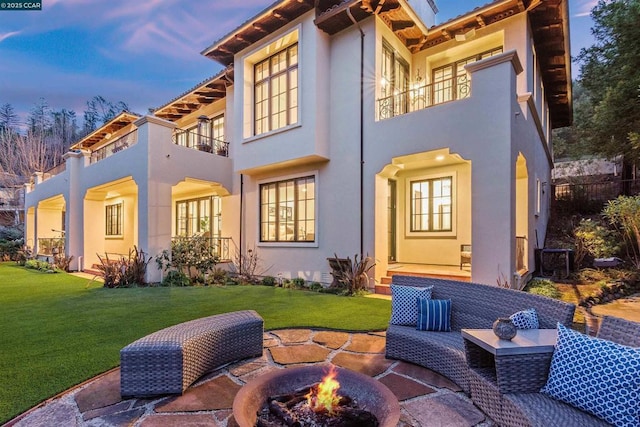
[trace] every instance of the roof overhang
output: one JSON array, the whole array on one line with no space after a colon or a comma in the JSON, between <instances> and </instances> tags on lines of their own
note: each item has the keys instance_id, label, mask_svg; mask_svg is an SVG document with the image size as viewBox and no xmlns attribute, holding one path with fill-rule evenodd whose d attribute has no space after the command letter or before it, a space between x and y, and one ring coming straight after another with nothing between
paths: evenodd
<instances>
[{"instance_id":1,"label":"roof overhang","mask_svg":"<svg viewBox=\"0 0 640 427\"><path fill-rule=\"evenodd\" d=\"M406 0L279 0L203 51L202 54L227 66L233 63L234 55L314 8L316 13L315 23L318 28L331 36L371 16L378 16L413 53L436 46L458 37L463 37L473 31L522 13L528 13L549 105L552 128L570 125L572 121L571 65L570 52L568 0L495 0L439 25L427 28L420 21Z\"/></svg>"},{"instance_id":2,"label":"roof overhang","mask_svg":"<svg viewBox=\"0 0 640 427\"><path fill-rule=\"evenodd\" d=\"M154 116L171 121L176 121L206 106L226 97L226 88L233 83L233 68L229 67L216 75L200 83L193 88L180 95L168 103L154 110Z\"/></svg>"},{"instance_id":3,"label":"roof overhang","mask_svg":"<svg viewBox=\"0 0 640 427\"><path fill-rule=\"evenodd\" d=\"M72 149L88 149L95 145L100 143L104 140L128 125L134 122L142 116L125 111L124 111L102 126L81 139L70 147Z\"/></svg>"},{"instance_id":4,"label":"roof overhang","mask_svg":"<svg viewBox=\"0 0 640 427\"><path fill-rule=\"evenodd\" d=\"M314 9L315 0L278 0L236 29L226 35L201 52L201 54L226 66L233 65L234 55L249 46L259 41L268 35L274 32L306 13Z\"/></svg>"}]
</instances>

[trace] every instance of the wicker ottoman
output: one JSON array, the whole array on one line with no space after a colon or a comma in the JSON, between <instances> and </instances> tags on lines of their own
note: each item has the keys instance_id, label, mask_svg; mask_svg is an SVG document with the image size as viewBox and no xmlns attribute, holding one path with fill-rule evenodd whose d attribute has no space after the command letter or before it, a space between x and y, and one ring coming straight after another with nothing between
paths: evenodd
<instances>
[{"instance_id":1,"label":"wicker ottoman","mask_svg":"<svg viewBox=\"0 0 640 427\"><path fill-rule=\"evenodd\" d=\"M169 327L146 336L128 345L120 351L121 373L121 397L144 397L168 394L182 394L184 390L205 373L230 362L247 358L261 356L263 351L263 319L253 310L226 313L194 320Z\"/></svg>"}]
</instances>

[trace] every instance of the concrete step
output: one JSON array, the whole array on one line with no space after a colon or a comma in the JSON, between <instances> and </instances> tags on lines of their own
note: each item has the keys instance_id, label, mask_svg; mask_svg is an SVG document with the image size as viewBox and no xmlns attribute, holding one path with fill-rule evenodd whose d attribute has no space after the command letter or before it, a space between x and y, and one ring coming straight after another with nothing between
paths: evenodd
<instances>
[{"instance_id":1,"label":"concrete step","mask_svg":"<svg viewBox=\"0 0 640 427\"><path fill-rule=\"evenodd\" d=\"M451 274L446 273L448 272L438 273L434 272L430 273L402 271L398 271L388 270L386 276L382 277L379 284L376 284L375 289L375 294L387 295L391 295L390 286L393 279L393 275L397 274L432 278L458 281L465 282L469 282L471 281L470 277Z\"/></svg>"}]
</instances>

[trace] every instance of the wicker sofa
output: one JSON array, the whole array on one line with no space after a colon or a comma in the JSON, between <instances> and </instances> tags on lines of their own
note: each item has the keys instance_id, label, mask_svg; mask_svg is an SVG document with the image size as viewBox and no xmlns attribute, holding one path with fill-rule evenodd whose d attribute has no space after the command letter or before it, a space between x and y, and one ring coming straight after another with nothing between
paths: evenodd
<instances>
[{"instance_id":1,"label":"wicker sofa","mask_svg":"<svg viewBox=\"0 0 640 427\"><path fill-rule=\"evenodd\" d=\"M230 362L247 358L261 356L263 351L263 320L254 310L245 310L206 317L175 325L148 335L124 347L120 352L121 370L121 396L126 397L146 397L167 394L182 394L184 390L205 373Z\"/></svg>"},{"instance_id":2,"label":"wicker sofa","mask_svg":"<svg viewBox=\"0 0 640 427\"><path fill-rule=\"evenodd\" d=\"M484 374L482 370L471 369L469 373L472 392L471 396L475 403L479 406L497 423L504 426L540 427L555 426L610 426L607 422L569 405L537 392L501 393L493 379ZM630 321L604 315L597 337L631 347L640 347L640 323Z\"/></svg>"},{"instance_id":3,"label":"wicker sofa","mask_svg":"<svg viewBox=\"0 0 640 427\"><path fill-rule=\"evenodd\" d=\"M541 328L555 328L558 322L564 325L572 324L575 305L519 291L486 285L413 276L393 275L392 284L416 287L433 286L432 299L451 299L451 332L428 332L416 330L416 326L402 326L390 324L386 336L386 357L411 362L431 369L447 377L456 383L468 394L470 393L469 370L466 360L464 343L460 330L464 328L477 329L491 328L494 321L499 317L508 316L518 311L530 308L536 308Z\"/></svg>"}]
</instances>

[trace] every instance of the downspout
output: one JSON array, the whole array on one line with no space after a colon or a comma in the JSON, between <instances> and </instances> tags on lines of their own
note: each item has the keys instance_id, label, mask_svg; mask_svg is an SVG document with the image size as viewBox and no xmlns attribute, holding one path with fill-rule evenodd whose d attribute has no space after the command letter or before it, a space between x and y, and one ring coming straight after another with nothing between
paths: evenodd
<instances>
[{"instance_id":1,"label":"downspout","mask_svg":"<svg viewBox=\"0 0 640 427\"><path fill-rule=\"evenodd\" d=\"M243 187L244 175L240 173L240 201L239 224L239 254L238 259L239 269L238 273L242 272L242 263L243 255L242 257L243 251L242 252L243 244L243 198L244 196L243 191Z\"/></svg>"},{"instance_id":2,"label":"downspout","mask_svg":"<svg viewBox=\"0 0 640 427\"><path fill-rule=\"evenodd\" d=\"M362 29L351 13L350 8L347 7L346 12L350 19L358 29L360 33L360 85L360 255L363 256L364 252L364 219L363 215L364 209L364 119L363 104L364 82L364 39L365 35Z\"/></svg>"}]
</instances>

